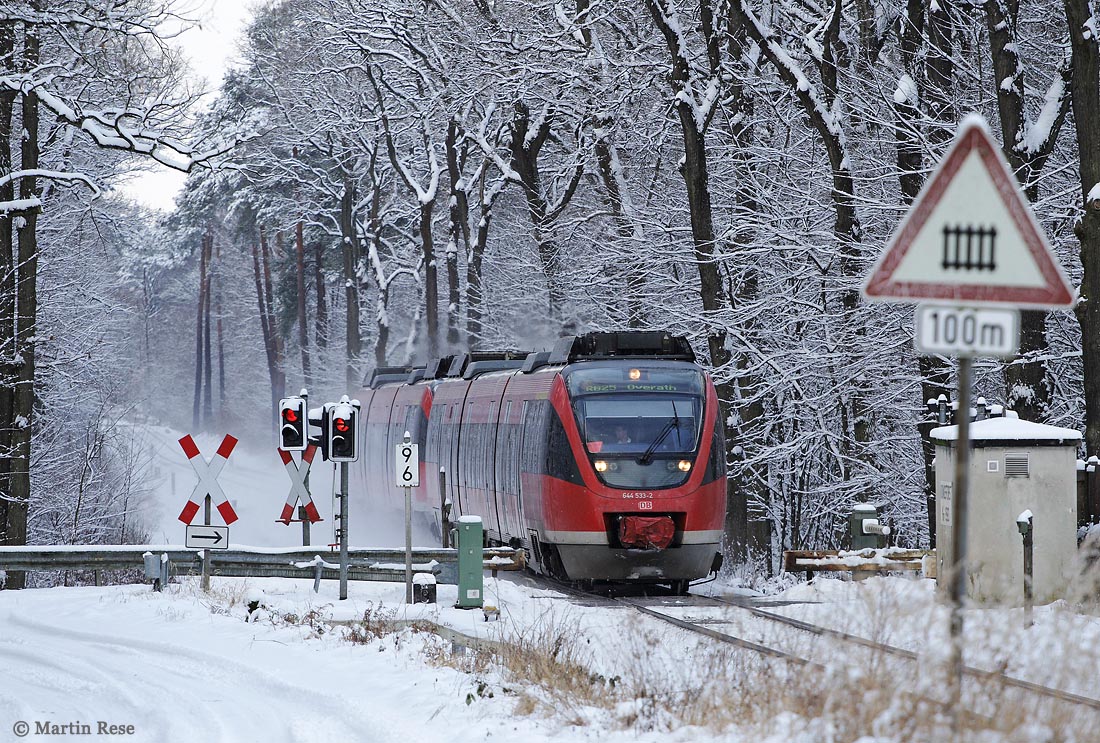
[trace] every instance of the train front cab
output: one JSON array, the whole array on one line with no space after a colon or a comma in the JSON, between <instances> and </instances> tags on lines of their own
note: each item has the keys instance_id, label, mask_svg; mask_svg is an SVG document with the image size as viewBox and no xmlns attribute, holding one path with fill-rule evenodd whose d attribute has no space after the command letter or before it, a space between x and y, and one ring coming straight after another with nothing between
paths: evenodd
<instances>
[{"instance_id":1,"label":"train front cab","mask_svg":"<svg viewBox=\"0 0 1100 743\"><path fill-rule=\"evenodd\" d=\"M693 363L639 359L634 361L586 362L568 365L555 377L545 418L546 472L523 491L541 502L540 523L532 524L532 548L548 569L570 579L629 580L684 583L710 574L719 550L726 504L724 450L715 388L703 371Z\"/></svg>"}]
</instances>

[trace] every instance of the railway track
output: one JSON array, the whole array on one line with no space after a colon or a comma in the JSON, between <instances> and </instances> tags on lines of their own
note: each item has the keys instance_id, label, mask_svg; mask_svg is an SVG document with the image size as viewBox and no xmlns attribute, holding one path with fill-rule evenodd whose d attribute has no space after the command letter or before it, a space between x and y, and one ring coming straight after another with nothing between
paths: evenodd
<instances>
[{"instance_id":1,"label":"railway track","mask_svg":"<svg viewBox=\"0 0 1100 743\"><path fill-rule=\"evenodd\" d=\"M748 605L715 597L705 597L721 605L733 607L746 611L759 618L823 637L828 637L886 654L916 662L919 657L915 652L834 629L796 619ZM964 675L982 680L995 682L1005 686L1019 689L1050 698L1100 711L1100 700L1031 682L1008 675L1001 671L987 671L976 667L963 665L962 671Z\"/></svg>"},{"instance_id":2,"label":"railway track","mask_svg":"<svg viewBox=\"0 0 1100 743\"><path fill-rule=\"evenodd\" d=\"M779 659L799 666L823 669L823 664L809 658L727 632L718 631L699 622L680 618L652 607L632 598L585 590L557 581L547 580L548 584L556 590L589 600L595 599L632 608L642 614L696 634L769 657ZM733 601L717 597L689 594L688 596L668 597L682 607L684 599L691 600L690 606L719 605L744 611L759 619L820 637L828 638L915 663L920 659L915 652L831 628L782 615L742 601ZM988 671L972 666L963 666L964 675L982 682L998 684L1068 704L1100 711L1100 700L1010 676L1002 671Z\"/></svg>"}]
</instances>

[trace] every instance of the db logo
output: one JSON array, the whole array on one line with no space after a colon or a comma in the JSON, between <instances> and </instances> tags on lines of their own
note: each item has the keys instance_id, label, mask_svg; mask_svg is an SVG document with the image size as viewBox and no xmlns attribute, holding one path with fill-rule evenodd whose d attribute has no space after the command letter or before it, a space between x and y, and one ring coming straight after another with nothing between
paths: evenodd
<instances>
[{"instance_id":1,"label":"db logo","mask_svg":"<svg viewBox=\"0 0 1100 743\"><path fill-rule=\"evenodd\" d=\"M653 510L653 501L639 501L637 505L640 510Z\"/></svg>"}]
</instances>

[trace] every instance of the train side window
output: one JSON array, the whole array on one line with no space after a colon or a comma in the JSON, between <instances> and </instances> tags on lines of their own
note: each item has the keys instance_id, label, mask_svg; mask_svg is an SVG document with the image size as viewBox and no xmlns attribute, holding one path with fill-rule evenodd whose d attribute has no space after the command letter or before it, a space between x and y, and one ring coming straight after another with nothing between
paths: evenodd
<instances>
[{"instance_id":1,"label":"train side window","mask_svg":"<svg viewBox=\"0 0 1100 743\"><path fill-rule=\"evenodd\" d=\"M545 440L546 424L546 412L549 408L549 402L545 400L525 402L523 433L520 458L521 472L532 474L545 474L545 458L546 444Z\"/></svg>"},{"instance_id":2,"label":"train side window","mask_svg":"<svg viewBox=\"0 0 1100 743\"><path fill-rule=\"evenodd\" d=\"M549 476L578 485L584 485L580 472L575 454L571 448L561 419L556 410L551 409L550 414L546 472Z\"/></svg>"},{"instance_id":3,"label":"train side window","mask_svg":"<svg viewBox=\"0 0 1100 743\"><path fill-rule=\"evenodd\" d=\"M499 470L498 490L505 493L514 493L513 480L514 464L514 431L515 427L510 421L511 417L512 401L508 400L505 405L498 428L498 447L496 460Z\"/></svg>"},{"instance_id":4,"label":"train side window","mask_svg":"<svg viewBox=\"0 0 1100 743\"><path fill-rule=\"evenodd\" d=\"M442 423L445 413L445 406L433 406L428 425L430 436L428 444L433 454L437 459L441 457L442 441Z\"/></svg>"},{"instance_id":5,"label":"train side window","mask_svg":"<svg viewBox=\"0 0 1100 743\"><path fill-rule=\"evenodd\" d=\"M720 421L716 421L714 434L712 438L710 454L701 484L706 484L726 476L725 441L723 427Z\"/></svg>"}]
</instances>

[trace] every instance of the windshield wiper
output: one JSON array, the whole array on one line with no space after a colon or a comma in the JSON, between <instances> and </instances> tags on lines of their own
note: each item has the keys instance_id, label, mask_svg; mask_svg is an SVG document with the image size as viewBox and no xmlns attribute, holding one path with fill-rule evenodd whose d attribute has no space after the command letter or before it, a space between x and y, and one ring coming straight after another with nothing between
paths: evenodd
<instances>
[{"instance_id":1,"label":"windshield wiper","mask_svg":"<svg viewBox=\"0 0 1100 743\"><path fill-rule=\"evenodd\" d=\"M649 463L656 449L672 430L674 428L679 428L679 420L674 408L674 415L665 425L654 440L638 460L638 464L645 465Z\"/></svg>"}]
</instances>

